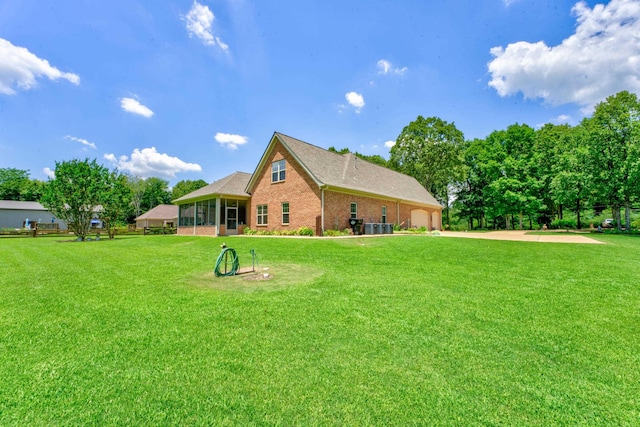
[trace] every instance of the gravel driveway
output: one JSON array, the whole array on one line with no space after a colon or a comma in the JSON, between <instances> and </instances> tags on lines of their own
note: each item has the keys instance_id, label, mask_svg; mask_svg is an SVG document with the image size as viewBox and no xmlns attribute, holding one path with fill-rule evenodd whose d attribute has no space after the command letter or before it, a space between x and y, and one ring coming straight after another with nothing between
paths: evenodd
<instances>
[{"instance_id":1,"label":"gravel driveway","mask_svg":"<svg viewBox=\"0 0 640 427\"><path fill-rule=\"evenodd\" d=\"M566 243L597 244L604 244L604 242L599 241L581 234L571 233L569 232L561 234L550 232L547 234L526 234L530 232L526 230L507 230L509 231L499 230L501 231L479 232L455 232L447 231L441 232L441 236L496 240L528 241L535 242Z\"/></svg>"}]
</instances>

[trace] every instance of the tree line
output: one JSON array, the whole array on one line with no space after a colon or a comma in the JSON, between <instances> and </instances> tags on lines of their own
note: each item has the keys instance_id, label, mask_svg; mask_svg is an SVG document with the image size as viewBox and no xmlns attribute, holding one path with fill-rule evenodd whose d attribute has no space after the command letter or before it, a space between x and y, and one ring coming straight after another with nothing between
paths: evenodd
<instances>
[{"instance_id":1,"label":"tree line","mask_svg":"<svg viewBox=\"0 0 640 427\"><path fill-rule=\"evenodd\" d=\"M535 228L563 219L567 209L575 215L578 229L585 225L580 215L586 208L598 213L610 208L616 228L630 230L632 207L640 198L640 104L636 95L623 90L596 105L593 116L584 119L577 126L547 124L536 130L525 124L514 124L503 130L496 130L483 139L465 140L463 134L453 124L436 117L424 118L420 116L403 129L390 151L388 167L415 177L445 206L445 224L450 224L449 209L455 207L456 216L467 223L467 228Z\"/></svg>"},{"instance_id":2,"label":"tree line","mask_svg":"<svg viewBox=\"0 0 640 427\"><path fill-rule=\"evenodd\" d=\"M30 178L29 171L12 168L0 168L0 200L38 201L57 217L65 221L73 232L82 240L88 235L91 225L91 220L97 216L102 222L110 237L113 237L114 227L119 224L133 223L136 217L161 204L165 204L208 184L203 180L181 180L170 190L168 181L155 177L150 177L145 179L111 170L90 159L81 160L76 159L69 161L56 162L54 178L46 182Z\"/></svg>"}]
</instances>

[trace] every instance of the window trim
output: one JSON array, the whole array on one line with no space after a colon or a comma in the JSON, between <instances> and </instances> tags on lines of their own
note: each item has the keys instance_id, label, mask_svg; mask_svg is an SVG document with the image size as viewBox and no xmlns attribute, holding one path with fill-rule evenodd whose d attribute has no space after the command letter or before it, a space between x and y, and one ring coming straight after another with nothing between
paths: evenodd
<instances>
[{"instance_id":1,"label":"window trim","mask_svg":"<svg viewBox=\"0 0 640 427\"><path fill-rule=\"evenodd\" d=\"M280 159L272 163L271 178L271 183L277 183L285 181L286 177L286 163L285 159Z\"/></svg>"},{"instance_id":2,"label":"window trim","mask_svg":"<svg viewBox=\"0 0 640 427\"><path fill-rule=\"evenodd\" d=\"M350 207L350 218L353 219L357 218L358 206L357 202L351 202ZM355 206L355 210L354 212L354 208Z\"/></svg>"},{"instance_id":3,"label":"window trim","mask_svg":"<svg viewBox=\"0 0 640 427\"><path fill-rule=\"evenodd\" d=\"M256 206L257 210L256 211L256 225L259 226L267 226L268 224L268 204L260 204Z\"/></svg>"},{"instance_id":4,"label":"window trim","mask_svg":"<svg viewBox=\"0 0 640 427\"><path fill-rule=\"evenodd\" d=\"M282 218L282 225L289 225L290 221L290 203L288 202L282 202L281 204ZM285 223L285 216L286 215L287 220ZM285 210L285 205L286 207L286 213Z\"/></svg>"},{"instance_id":5,"label":"window trim","mask_svg":"<svg viewBox=\"0 0 640 427\"><path fill-rule=\"evenodd\" d=\"M382 207L382 211L381 222L383 223L387 223L387 208L384 204Z\"/></svg>"}]
</instances>

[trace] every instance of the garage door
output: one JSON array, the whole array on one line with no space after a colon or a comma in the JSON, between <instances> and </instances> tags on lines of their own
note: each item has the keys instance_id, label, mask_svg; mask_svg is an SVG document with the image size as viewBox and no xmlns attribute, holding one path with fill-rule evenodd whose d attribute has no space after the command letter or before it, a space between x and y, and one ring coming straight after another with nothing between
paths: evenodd
<instances>
[{"instance_id":1,"label":"garage door","mask_svg":"<svg viewBox=\"0 0 640 427\"><path fill-rule=\"evenodd\" d=\"M411 227L415 227L419 228L422 227L426 227L428 231L430 228L430 216L428 212L424 210L411 210Z\"/></svg>"},{"instance_id":2,"label":"garage door","mask_svg":"<svg viewBox=\"0 0 640 427\"><path fill-rule=\"evenodd\" d=\"M432 211L432 222L431 222L433 229L441 230L441 223L440 216L438 212L434 211L433 213Z\"/></svg>"}]
</instances>

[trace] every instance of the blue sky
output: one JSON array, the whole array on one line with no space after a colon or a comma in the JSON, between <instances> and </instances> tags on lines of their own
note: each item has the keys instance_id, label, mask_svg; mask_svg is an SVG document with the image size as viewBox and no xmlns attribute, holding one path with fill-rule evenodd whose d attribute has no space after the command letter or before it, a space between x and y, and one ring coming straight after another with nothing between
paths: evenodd
<instances>
[{"instance_id":1,"label":"blue sky","mask_svg":"<svg viewBox=\"0 0 640 427\"><path fill-rule=\"evenodd\" d=\"M517 122L537 127L545 123L578 123L601 100L623 89L640 94L640 0L583 1L545 0L512 0L392 1L218 0L110 1L72 0L49 2L34 0L0 0L0 166L30 170L31 177L45 180L58 161L88 157L136 176L158 176L174 184L181 179L203 179L209 183L236 171L252 172L275 130L326 148L332 146L388 157L390 144L416 116L437 116L456 125L468 139L479 138Z\"/></svg>"}]
</instances>

